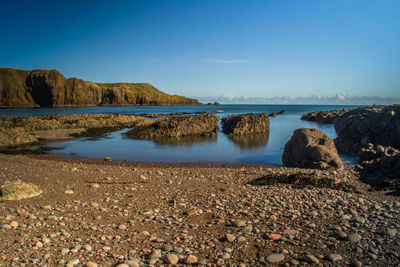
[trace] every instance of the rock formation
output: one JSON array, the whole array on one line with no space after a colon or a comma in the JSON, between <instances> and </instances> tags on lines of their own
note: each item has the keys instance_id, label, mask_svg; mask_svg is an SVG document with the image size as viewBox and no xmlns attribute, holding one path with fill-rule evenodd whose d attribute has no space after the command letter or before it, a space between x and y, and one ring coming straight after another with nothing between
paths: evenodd
<instances>
[{"instance_id":1,"label":"rock formation","mask_svg":"<svg viewBox=\"0 0 400 267\"><path fill-rule=\"evenodd\" d=\"M226 117L222 119L222 124L223 132L230 135L246 135L266 133L269 131L269 118L267 114L263 113L259 113L255 114L251 113L249 114L233 115Z\"/></svg>"},{"instance_id":2,"label":"rock formation","mask_svg":"<svg viewBox=\"0 0 400 267\"><path fill-rule=\"evenodd\" d=\"M343 164L338 154L333 141L330 137L317 129L302 128L294 131L290 140L285 145L282 160L285 165L296 167L313 168L317 169L334 168L343 169Z\"/></svg>"},{"instance_id":3,"label":"rock formation","mask_svg":"<svg viewBox=\"0 0 400 267\"><path fill-rule=\"evenodd\" d=\"M400 105L391 105L393 106L379 107L367 107L354 109L347 112L334 120L334 126L338 136L335 141L340 150L357 155L358 151L367 144L371 143L375 145L390 146L399 149L400 147Z\"/></svg>"},{"instance_id":4,"label":"rock formation","mask_svg":"<svg viewBox=\"0 0 400 267\"><path fill-rule=\"evenodd\" d=\"M319 111L311 112L303 115L300 119L315 122L325 123L330 124L337 118L349 111L349 109L343 109L341 110L337 110Z\"/></svg>"},{"instance_id":5,"label":"rock formation","mask_svg":"<svg viewBox=\"0 0 400 267\"><path fill-rule=\"evenodd\" d=\"M152 124L150 125L146 125L134 128L125 134L131 138L156 140L154 139L165 138L186 136L195 135L211 135L216 134L218 129L218 125L219 117L214 115L206 114L202 115L180 116L164 119L160 119Z\"/></svg>"},{"instance_id":6,"label":"rock formation","mask_svg":"<svg viewBox=\"0 0 400 267\"><path fill-rule=\"evenodd\" d=\"M29 71L7 68L0 68L0 107L54 107L77 106L116 105L193 105L201 104L197 100L175 95L170 95L162 92L150 84L146 83L95 83L74 78L67 79L61 73L56 70L37 70Z\"/></svg>"},{"instance_id":7,"label":"rock formation","mask_svg":"<svg viewBox=\"0 0 400 267\"><path fill-rule=\"evenodd\" d=\"M70 139L76 134L86 132L92 132L107 128L109 130L114 129L114 130L146 124L151 124L153 120L134 115L110 114L77 114L75 115L57 115L35 116L0 116L0 147L4 147L35 143L44 140L55 140Z\"/></svg>"}]
</instances>

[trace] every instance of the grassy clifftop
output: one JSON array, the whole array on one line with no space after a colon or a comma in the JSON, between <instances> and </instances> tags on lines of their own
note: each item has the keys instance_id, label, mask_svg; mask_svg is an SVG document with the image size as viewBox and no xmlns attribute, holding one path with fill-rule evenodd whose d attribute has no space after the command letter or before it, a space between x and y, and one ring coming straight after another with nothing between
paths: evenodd
<instances>
[{"instance_id":1,"label":"grassy clifftop","mask_svg":"<svg viewBox=\"0 0 400 267\"><path fill-rule=\"evenodd\" d=\"M75 106L116 105L193 105L200 104L197 100L175 95L170 95L159 90L152 85L147 83L95 83L75 78L65 78L61 73L56 70L36 70L30 71L7 68L0 68L0 107L32 107L41 106L52 107Z\"/></svg>"}]
</instances>

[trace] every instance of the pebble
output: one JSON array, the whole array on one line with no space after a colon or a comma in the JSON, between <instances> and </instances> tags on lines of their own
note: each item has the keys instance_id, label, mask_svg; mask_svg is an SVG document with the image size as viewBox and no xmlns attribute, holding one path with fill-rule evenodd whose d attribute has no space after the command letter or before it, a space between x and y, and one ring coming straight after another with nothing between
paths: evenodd
<instances>
[{"instance_id":1,"label":"pebble","mask_svg":"<svg viewBox=\"0 0 400 267\"><path fill-rule=\"evenodd\" d=\"M266 260L270 263L277 263L283 261L285 257L283 253L275 253L273 254L272 254L266 257Z\"/></svg>"},{"instance_id":2,"label":"pebble","mask_svg":"<svg viewBox=\"0 0 400 267\"><path fill-rule=\"evenodd\" d=\"M67 265L72 265L72 266L76 265L81 261L78 259L72 259L68 261Z\"/></svg>"},{"instance_id":3,"label":"pebble","mask_svg":"<svg viewBox=\"0 0 400 267\"><path fill-rule=\"evenodd\" d=\"M308 262L318 264L320 262L318 258L313 255L309 254L307 256L306 254L306 259Z\"/></svg>"},{"instance_id":4,"label":"pebble","mask_svg":"<svg viewBox=\"0 0 400 267\"><path fill-rule=\"evenodd\" d=\"M173 254L168 254L163 257L164 262L174 265L176 265L178 263L179 259L177 255Z\"/></svg>"},{"instance_id":5,"label":"pebble","mask_svg":"<svg viewBox=\"0 0 400 267\"><path fill-rule=\"evenodd\" d=\"M281 239L281 235L279 234L270 234L268 235L268 239L269 239L274 241L279 240Z\"/></svg>"},{"instance_id":6,"label":"pebble","mask_svg":"<svg viewBox=\"0 0 400 267\"><path fill-rule=\"evenodd\" d=\"M85 265L85 267L98 267L98 264L94 262L87 262Z\"/></svg>"},{"instance_id":7,"label":"pebble","mask_svg":"<svg viewBox=\"0 0 400 267\"><path fill-rule=\"evenodd\" d=\"M16 221L12 221L11 223L10 221L10 226L15 229L18 228L19 223Z\"/></svg>"},{"instance_id":8,"label":"pebble","mask_svg":"<svg viewBox=\"0 0 400 267\"><path fill-rule=\"evenodd\" d=\"M360 241L361 240L361 236L360 235L356 233L351 233L353 234L349 234L348 237L349 241L352 243L356 243Z\"/></svg>"},{"instance_id":9,"label":"pebble","mask_svg":"<svg viewBox=\"0 0 400 267\"><path fill-rule=\"evenodd\" d=\"M128 227L124 224L120 224L118 227L119 230L126 230L127 228Z\"/></svg>"},{"instance_id":10,"label":"pebble","mask_svg":"<svg viewBox=\"0 0 400 267\"><path fill-rule=\"evenodd\" d=\"M86 244L82 247L87 251L92 251L92 246L88 244Z\"/></svg>"},{"instance_id":11,"label":"pebble","mask_svg":"<svg viewBox=\"0 0 400 267\"><path fill-rule=\"evenodd\" d=\"M392 238L396 237L397 233L397 230L393 228L388 228L387 230L387 234Z\"/></svg>"},{"instance_id":12,"label":"pebble","mask_svg":"<svg viewBox=\"0 0 400 267\"><path fill-rule=\"evenodd\" d=\"M235 220L232 222L234 226L238 227L242 227L246 225L246 221L242 220Z\"/></svg>"},{"instance_id":13,"label":"pebble","mask_svg":"<svg viewBox=\"0 0 400 267\"><path fill-rule=\"evenodd\" d=\"M340 261L343 259L341 255L337 254L330 254L328 257L329 260L333 262Z\"/></svg>"},{"instance_id":14,"label":"pebble","mask_svg":"<svg viewBox=\"0 0 400 267\"><path fill-rule=\"evenodd\" d=\"M185 262L187 263L185 264L197 264L198 262L198 260L196 256L192 255L188 255L186 258Z\"/></svg>"},{"instance_id":15,"label":"pebble","mask_svg":"<svg viewBox=\"0 0 400 267\"><path fill-rule=\"evenodd\" d=\"M229 242L234 242L236 238L233 234L226 233L228 234L225 235L225 239Z\"/></svg>"},{"instance_id":16,"label":"pebble","mask_svg":"<svg viewBox=\"0 0 400 267\"><path fill-rule=\"evenodd\" d=\"M101 186L97 183L93 183L92 182L91 187L96 189L100 187Z\"/></svg>"},{"instance_id":17,"label":"pebble","mask_svg":"<svg viewBox=\"0 0 400 267\"><path fill-rule=\"evenodd\" d=\"M63 192L66 194L74 194L74 191L70 189L68 189Z\"/></svg>"}]
</instances>

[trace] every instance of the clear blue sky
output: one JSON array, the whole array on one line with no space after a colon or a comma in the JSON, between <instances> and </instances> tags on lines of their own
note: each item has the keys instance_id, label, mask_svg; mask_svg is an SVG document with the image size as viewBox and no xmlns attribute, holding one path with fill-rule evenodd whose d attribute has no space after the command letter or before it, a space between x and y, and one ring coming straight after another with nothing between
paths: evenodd
<instances>
[{"instance_id":1,"label":"clear blue sky","mask_svg":"<svg viewBox=\"0 0 400 267\"><path fill-rule=\"evenodd\" d=\"M150 82L163 91L189 96L217 96L225 94L254 97L305 96L318 94L335 95L340 92L355 96L373 96L400 97L400 0L322 1L318 0L260 1L253 0L201 1L190 0L180 1L77 1L2 1L0 12L1 29L0 50L0 66L26 69L47 68L58 69L67 77L75 77L97 82Z\"/></svg>"}]
</instances>

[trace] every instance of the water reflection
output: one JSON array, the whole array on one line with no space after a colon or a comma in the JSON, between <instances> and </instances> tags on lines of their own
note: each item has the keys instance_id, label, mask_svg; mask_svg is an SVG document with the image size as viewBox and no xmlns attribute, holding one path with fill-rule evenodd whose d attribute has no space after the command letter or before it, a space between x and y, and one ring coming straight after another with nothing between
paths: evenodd
<instances>
[{"instance_id":1,"label":"water reflection","mask_svg":"<svg viewBox=\"0 0 400 267\"><path fill-rule=\"evenodd\" d=\"M269 132L266 132L268 133L249 135L230 135L228 136L229 140L236 144L238 146L242 149L247 149L247 150L259 148L266 146L268 142L269 136Z\"/></svg>"},{"instance_id":2,"label":"water reflection","mask_svg":"<svg viewBox=\"0 0 400 267\"><path fill-rule=\"evenodd\" d=\"M217 136L218 135L214 134L210 136L192 136L172 137L168 137L151 140L158 146L191 146L198 143L215 143L217 140Z\"/></svg>"}]
</instances>

